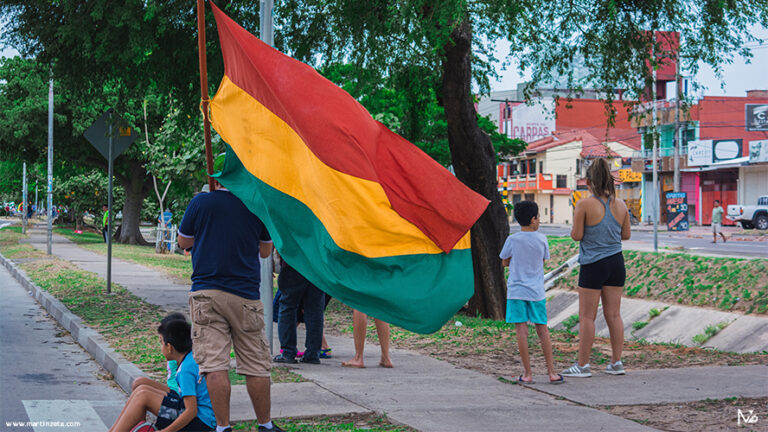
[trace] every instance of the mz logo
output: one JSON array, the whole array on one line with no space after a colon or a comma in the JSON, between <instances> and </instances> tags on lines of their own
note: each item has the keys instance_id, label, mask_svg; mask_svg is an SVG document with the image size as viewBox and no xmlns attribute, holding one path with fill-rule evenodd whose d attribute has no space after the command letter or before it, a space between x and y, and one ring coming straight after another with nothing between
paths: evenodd
<instances>
[{"instance_id":1,"label":"mz logo","mask_svg":"<svg viewBox=\"0 0 768 432\"><path fill-rule=\"evenodd\" d=\"M755 424L758 422L758 418L757 414L753 414L754 410L749 410L747 415L744 414L741 409L737 409L737 421L739 426L741 426L742 422L746 425L751 424Z\"/></svg>"}]
</instances>

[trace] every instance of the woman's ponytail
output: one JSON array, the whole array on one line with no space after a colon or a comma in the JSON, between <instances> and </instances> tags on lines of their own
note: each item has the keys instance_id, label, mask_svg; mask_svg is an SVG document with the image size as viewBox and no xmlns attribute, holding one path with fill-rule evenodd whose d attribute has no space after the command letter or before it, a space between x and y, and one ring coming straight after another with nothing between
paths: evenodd
<instances>
[{"instance_id":1,"label":"woman's ponytail","mask_svg":"<svg viewBox=\"0 0 768 432\"><path fill-rule=\"evenodd\" d=\"M587 178L590 183L592 191L595 195L600 196L607 197L611 199L615 198L615 189L614 180L610 170L610 166L606 160L602 158L596 158L592 163L587 170Z\"/></svg>"}]
</instances>

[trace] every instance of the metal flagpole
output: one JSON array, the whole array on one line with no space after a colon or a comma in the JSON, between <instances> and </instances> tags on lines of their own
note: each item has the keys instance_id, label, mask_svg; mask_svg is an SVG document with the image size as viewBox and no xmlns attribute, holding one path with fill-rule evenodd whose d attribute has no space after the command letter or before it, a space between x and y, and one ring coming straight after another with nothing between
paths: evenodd
<instances>
[{"instance_id":1,"label":"metal flagpole","mask_svg":"<svg viewBox=\"0 0 768 432\"><path fill-rule=\"evenodd\" d=\"M263 305L266 337L269 342L270 352L274 353L273 342L273 264L272 255L267 258L260 259L261 269L261 277L260 292ZM273 23L273 10L274 4L273 0L261 0L260 5L260 38L268 45L273 46L273 38L274 34Z\"/></svg>"},{"instance_id":2,"label":"metal flagpole","mask_svg":"<svg viewBox=\"0 0 768 432\"><path fill-rule=\"evenodd\" d=\"M47 167L47 252L48 256L52 254L52 235L53 207L52 195L53 169L53 122L54 84L51 72L51 78L49 82L49 100L48 123L48 144Z\"/></svg>"}]
</instances>

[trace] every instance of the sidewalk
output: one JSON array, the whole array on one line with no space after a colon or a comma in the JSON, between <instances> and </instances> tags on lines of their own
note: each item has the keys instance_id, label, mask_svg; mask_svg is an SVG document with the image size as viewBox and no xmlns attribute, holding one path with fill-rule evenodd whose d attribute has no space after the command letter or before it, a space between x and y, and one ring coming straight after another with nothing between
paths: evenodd
<instances>
[{"instance_id":1,"label":"sidewalk","mask_svg":"<svg viewBox=\"0 0 768 432\"><path fill-rule=\"evenodd\" d=\"M367 343L365 361L369 368L356 370L340 367L341 361L351 358L354 352L352 339L347 337L327 337L335 356L319 365L296 365L295 370L312 383L273 384L272 413L274 417L294 416L298 417L371 411L385 413L391 420L425 431L526 430L652 430L637 423L588 407L609 400L611 405L718 399L735 396L768 397L768 366L691 368L683 370L629 371L626 377L597 376L589 380L570 379L564 387L545 384L528 387L502 383L494 377L455 367L448 363L405 350L392 350L393 369L378 368L378 347ZM174 284L158 272L113 258L113 280L150 302L168 308L186 311L188 287ZM106 268L105 257L82 249L57 234L52 252L84 269L104 275ZM234 421L254 418L243 386L234 386L232 401ZM30 244L45 250L45 236L32 229ZM610 398L611 394L626 393L631 387L631 398Z\"/></svg>"}]
</instances>

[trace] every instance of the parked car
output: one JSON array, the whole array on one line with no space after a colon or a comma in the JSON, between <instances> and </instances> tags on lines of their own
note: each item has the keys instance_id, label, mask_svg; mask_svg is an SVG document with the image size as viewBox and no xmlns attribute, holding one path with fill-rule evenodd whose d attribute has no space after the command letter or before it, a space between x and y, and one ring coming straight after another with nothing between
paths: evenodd
<instances>
[{"instance_id":1,"label":"parked car","mask_svg":"<svg viewBox=\"0 0 768 432\"><path fill-rule=\"evenodd\" d=\"M768 229L768 195L758 197L757 205L750 205L746 206L740 205L728 205L727 210L727 217L741 224L742 228L749 229L756 228L762 230Z\"/></svg>"}]
</instances>

